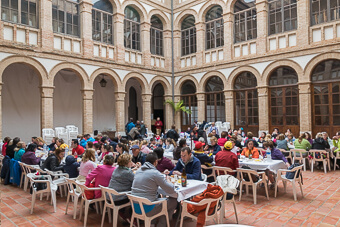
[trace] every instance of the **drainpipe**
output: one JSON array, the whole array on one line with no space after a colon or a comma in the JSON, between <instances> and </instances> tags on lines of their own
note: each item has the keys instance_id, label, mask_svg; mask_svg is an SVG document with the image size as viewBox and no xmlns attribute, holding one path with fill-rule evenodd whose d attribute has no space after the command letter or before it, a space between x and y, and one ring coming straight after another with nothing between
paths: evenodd
<instances>
[{"instance_id":1,"label":"drainpipe","mask_svg":"<svg viewBox=\"0 0 340 227\"><path fill-rule=\"evenodd\" d=\"M174 23L173 6L173 1L175 0L171 0L171 40L172 58L171 62L172 64L172 78L171 82L172 86L172 100L174 103L174 90L175 86L174 69L174 27L173 29ZM173 111L173 122L175 122L175 111Z\"/></svg>"}]
</instances>

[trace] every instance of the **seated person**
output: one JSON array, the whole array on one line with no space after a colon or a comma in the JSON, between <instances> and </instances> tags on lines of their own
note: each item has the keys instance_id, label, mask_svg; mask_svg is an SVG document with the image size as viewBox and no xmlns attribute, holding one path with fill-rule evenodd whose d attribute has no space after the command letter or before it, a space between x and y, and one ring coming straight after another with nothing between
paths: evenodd
<instances>
[{"instance_id":1,"label":"seated person","mask_svg":"<svg viewBox=\"0 0 340 227\"><path fill-rule=\"evenodd\" d=\"M246 144L246 146L243 150L241 154L242 155L246 156L248 159L251 153L252 157L252 158L257 159L259 158L259 154L258 149L254 147L254 143L253 140L248 140Z\"/></svg>"},{"instance_id":2,"label":"seated person","mask_svg":"<svg viewBox=\"0 0 340 227\"><path fill-rule=\"evenodd\" d=\"M25 142L21 141L17 144L17 147L13 150L15 151L14 155L14 159L18 161L21 161L22 157L25 152L26 146Z\"/></svg>"},{"instance_id":3,"label":"seated person","mask_svg":"<svg viewBox=\"0 0 340 227\"><path fill-rule=\"evenodd\" d=\"M212 152L214 156L215 155L220 151L221 151L221 146L218 145L218 141L216 137L214 137L214 136L210 138L211 145L209 146L210 145L206 145L206 148L205 146L204 151L210 151L211 154Z\"/></svg>"},{"instance_id":4,"label":"seated person","mask_svg":"<svg viewBox=\"0 0 340 227\"><path fill-rule=\"evenodd\" d=\"M105 155L113 155L113 148L108 144L101 144L101 154L102 155L98 156L98 161L100 161L104 159Z\"/></svg>"},{"instance_id":5,"label":"seated person","mask_svg":"<svg viewBox=\"0 0 340 227\"><path fill-rule=\"evenodd\" d=\"M237 170L235 169L239 168L239 163L237 155L230 150L232 150L234 146L232 142L231 141L227 141L224 146L224 149L220 152L216 154L215 160L215 164L216 166L227 167L231 168L233 170ZM227 173L235 176L236 176L236 173Z\"/></svg>"},{"instance_id":6,"label":"seated person","mask_svg":"<svg viewBox=\"0 0 340 227\"><path fill-rule=\"evenodd\" d=\"M87 175L93 171L97 166L95 162L95 153L96 151L92 148L88 148L83 154L81 164L80 163L79 176L77 177L77 181L83 183L85 183Z\"/></svg>"},{"instance_id":7,"label":"seated person","mask_svg":"<svg viewBox=\"0 0 340 227\"><path fill-rule=\"evenodd\" d=\"M257 147L259 146L256 140L252 138L254 137L254 136L252 132L248 132L247 135L247 137L244 142L246 143L248 140L253 140L254 146Z\"/></svg>"},{"instance_id":8,"label":"seated person","mask_svg":"<svg viewBox=\"0 0 340 227\"><path fill-rule=\"evenodd\" d=\"M144 153L141 152L139 146L136 144L131 147L133 156L132 159L132 161L135 165L132 165L134 166L136 165L139 166L143 165L145 161L145 157L146 157Z\"/></svg>"},{"instance_id":9,"label":"seated person","mask_svg":"<svg viewBox=\"0 0 340 227\"><path fill-rule=\"evenodd\" d=\"M42 153L40 157L36 157L35 152L37 149L37 145L33 143L29 145L28 146L25 153L23 154L21 158L21 162L22 162L29 165L39 165L42 154L43 155Z\"/></svg>"},{"instance_id":10,"label":"seated person","mask_svg":"<svg viewBox=\"0 0 340 227\"><path fill-rule=\"evenodd\" d=\"M168 181L164 177L156 168L157 167L158 159L156 153L152 152L146 156L146 161L136 173L132 186L132 195L141 197L146 198L152 202L162 199L162 200L165 198L159 198L158 191L159 186L168 194L172 194L176 193L174 189L174 185ZM171 221L172 216L177 205L177 198L168 197L166 198L167 202L168 216ZM147 216L152 216L159 213L162 209L162 204L158 204L154 206L144 206L145 211ZM158 218L159 221L157 226L166 226L166 220L164 215ZM133 204L135 208L139 208L139 204Z\"/></svg>"},{"instance_id":11,"label":"seated person","mask_svg":"<svg viewBox=\"0 0 340 227\"><path fill-rule=\"evenodd\" d=\"M186 141L186 139L185 138L181 138L179 142L179 146L177 146L175 150L173 152L173 158L174 160L178 160L180 159L181 151L182 148L187 146Z\"/></svg>"},{"instance_id":12,"label":"seated person","mask_svg":"<svg viewBox=\"0 0 340 227\"><path fill-rule=\"evenodd\" d=\"M212 165L213 159L213 153L210 153L210 151L206 151L206 153L203 149L203 147L205 144L201 142L197 142L195 145L194 154L193 153L194 157L195 157L200 160L201 165L205 165L209 167L213 166Z\"/></svg>"},{"instance_id":13,"label":"seated person","mask_svg":"<svg viewBox=\"0 0 340 227\"><path fill-rule=\"evenodd\" d=\"M163 148L156 148L155 150L154 148L154 153L156 153L158 157L158 163L156 168L161 172L164 172L166 169L171 170L174 168L174 165L171 160L163 156L164 155L164 151Z\"/></svg>"},{"instance_id":14,"label":"seated person","mask_svg":"<svg viewBox=\"0 0 340 227\"><path fill-rule=\"evenodd\" d=\"M81 156L84 152L84 148L83 147L79 145L79 143L77 139L72 139L71 145L73 149L72 150L72 155L77 155Z\"/></svg>"},{"instance_id":15,"label":"seated person","mask_svg":"<svg viewBox=\"0 0 340 227\"><path fill-rule=\"evenodd\" d=\"M284 133L283 135L282 133L278 135L276 143L277 143L277 148L280 149L288 150L288 143L286 139L285 138Z\"/></svg>"},{"instance_id":16,"label":"seated person","mask_svg":"<svg viewBox=\"0 0 340 227\"><path fill-rule=\"evenodd\" d=\"M67 156L65 160L64 171L66 173L69 175L69 178L74 178L78 177L79 173L78 171L78 167L80 167L80 163L77 163L77 160L73 157L75 156L70 155L68 156Z\"/></svg>"},{"instance_id":17,"label":"seated person","mask_svg":"<svg viewBox=\"0 0 340 227\"><path fill-rule=\"evenodd\" d=\"M46 170L55 171L62 171L64 167L65 166L61 165L61 161L63 158L65 154L65 150L60 148L56 148L55 152L50 154L42 165L41 168L43 170L48 169Z\"/></svg>"},{"instance_id":18,"label":"seated person","mask_svg":"<svg viewBox=\"0 0 340 227\"><path fill-rule=\"evenodd\" d=\"M193 156L189 147L183 147L181 151L181 157L172 171L166 170L165 169L164 174L168 174L172 175L175 174L179 176L181 176L183 169L184 168L185 168L187 179L202 180L201 171L201 164L200 160Z\"/></svg>"},{"instance_id":19,"label":"seated person","mask_svg":"<svg viewBox=\"0 0 340 227\"><path fill-rule=\"evenodd\" d=\"M224 145L228 140L227 135L228 137L228 132L224 131L222 131L221 136L222 137L218 139L218 145L221 147L225 146Z\"/></svg>"}]
</instances>

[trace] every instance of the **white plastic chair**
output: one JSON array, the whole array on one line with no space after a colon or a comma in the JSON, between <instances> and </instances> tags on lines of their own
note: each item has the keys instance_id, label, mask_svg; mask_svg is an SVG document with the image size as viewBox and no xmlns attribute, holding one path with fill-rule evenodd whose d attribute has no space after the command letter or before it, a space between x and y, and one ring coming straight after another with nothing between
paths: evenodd
<instances>
[{"instance_id":1,"label":"white plastic chair","mask_svg":"<svg viewBox=\"0 0 340 227\"><path fill-rule=\"evenodd\" d=\"M207 182L208 177L207 176L207 175L203 173L201 174L202 176L202 181Z\"/></svg>"},{"instance_id":2,"label":"white plastic chair","mask_svg":"<svg viewBox=\"0 0 340 227\"><path fill-rule=\"evenodd\" d=\"M46 128L42 129L42 136L44 141L49 141L49 138L51 141L54 136L55 138L55 133L53 129L51 128Z\"/></svg>"},{"instance_id":3,"label":"white plastic chair","mask_svg":"<svg viewBox=\"0 0 340 227\"><path fill-rule=\"evenodd\" d=\"M202 166L201 164L202 173L204 169L205 170L211 170L211 173L208 175L204 174L208 177L206 178L213 177L214 177L213 167L207 167L207 166L203 164Z\"/></svg>"},{"instance_id":4,"label":"white plastic chair","mask_svg":"<svg viewBox=\"0 0 340 227\"><path fill-rule=\"evenodd\" d=\"M231 175L228 173L234 173L238 171L236 170L232 170L232 169L228 167L215 166L211 167L213 168L213 174L215 182L217 178L217 177L221 175L229 175L227 174ZM220 173L222 172L223 174Z\"/></svg>"},{"instance_id":5,"label":"white plastic chair","mask_svg":"<svg viewBox=\"0 0 340 227\"><path fill-rule=\"evenodd\" d=\"M218 217L218 211L217 213L218 205L219 201L225 196L223 195L218 198L214 199L204 199L202 200L198 203L190 201L184 200L182 204L182 210L180 223L180 227L183 227L183 223L184 217L188 217L193 219L197 221L197 216L194 215L189 213L188 210L188 204L191 204L197 206L206 206L205 213L205 220L207 221L215 218L217 223L218 223L219 225L220 221ZM215 204L214 212L210 215L209 214L210 207L212 206L212 203L216 203Z\"/></svg>"},{"instance_id":6,"label":"white plastic chair","mask_svg":"<svg viewBox=\"0 0 340 227\"><path fill-rule=\"evenodd\" d=\"M36 195L46 193L51 193L51 200L54 207L54 212L56 212L56 197L57 185L53 184L52 180L50 175L36 175L33 173L28 173L27 176L30 180L32 189L32 195L31 210L31 214L33 214L33 209L35 204L36 196ZM46 189L41 190L37 191L37 189L34 185L36 184L34 183L46 183L47 186Z\"/></svg>"},{"instance_id":7,"label":"white plastic chair","mask_svg":"<svg viewBox=\"0 0 340 227\"><path fill-rule=\"evenodd\" d=\"M289 150L293 153L293 160L292 162L294 165L295 161L299 161L300 164L303 164L304 168L304 171L306 171L306 161L308 157L308 152L306 150L302 149L293 149ZM303 154L306 154L307 152L307 156L305 157L303 157ZM297 154L298 152L299 156L298 158Z\"/></svg>"},{"instance_id":8,"label":"white plastic chair","mask_svg":"<svg viewBox=\"0 0 340 227\"><path fill-rule=\"evenodd\" d=\"M81 192L81 203L79 220L81 220L83 212L83 205L85 206L84 209L85 209L84 214L84 227L86 226L88 215L89 205L95 202L96 206L97 213L99 213L98 210L98 206L97 202L100 202L105 200L105 198L103 195L99 198L90 200L86 198L85 191L93 191L100 190L102 189L97 187L93 188L89 188L84 185L76 183L78 184L76 185L80 188Z\"/></svg>"},{"instance_id":9,"label":"white plastic chair","mask_svg":"<svg viewBox=\"0 0 340 227\"><path fill-rule=\"evenodd\" d=\"M239 168L237 170L239 174L240 180L240 190L239 201L241 201L242 193L242 188L244 184L246 187L246 195L250 194L249 193L249 188L247 187L251 186L253 190L253 194L254 204L258 203L257 202L257 185L260 183L264 182L266 196L269 201L268 189L267 185L265 172L257 172L254 170ZM252 176L253 175L260 177L258 178L260 179L256 182L253 181ZM244 178L243 174L247 175L249 179L249 181L246 181Z\"/></svg>"},{"instance_id":10,"label":"white plastic chair","mask_svg":"<svg viewBox=\"0 0 340 227\"><path fill-rule=\"evenodd\" d=\"M283 169L278 170L277 175L277 177L275 187L275 199L277 195L278 185L279 181L282 180L284 187L285 192L286 194L286 190L287 182L288 182L292 183L294 199L296 202L297 200L296 186L295 184L296 182L299 183L302 197L303 197L302 180L301 171L302 173L302 165L296 167L291 170ZM288 172L295 172L294 178L292 179L287 179L285 173L287 173ZM298 176L299 172L301 174Z\"/></svg>"},{"instance_id":11,"label":"white plastic chair","mask_svg":"<svg viewBox=\"0 0 340 227\"><path fill-rule=\"evenodd\" d=\"M77 207L79 198L81 195L81 193L77 193L76 191L76 187L77 185L74 179L72 179L66 178L67 185L68 189L68 192L66 206L65 214L67 214L69 202L70 197L72 197L74 206L73 215L73 219L76 219Z\"/></svg>"},{"instance_id":12,"label":"white plastic chair","mask_svg":"<svg viewBox=\"0 0 340 227\"><path fill-rule=\"evenodd\" d=\"M126 136L126 132L119 132L117 133L123 137L124 136Z\"/></svg>"},{"instance_id":13,"label":"white plastic chair","mask_svg":"<svg viewBox=\"0 0 340 227\"><path fill-rule=\"evenodd\" d=\"M111 214L110 209L114 210L113 211L113 225L114 227L117 226L118 218L118 213L120 209L130 206L130 203L123 204L118 206L115 205L114 202L112 195L120 196L128 194L130 192L119 193L115 190L111 188L100 186L100 187L102 190L102 194L106 199L104 200L105 202L102 216L101 227L103 227L105 218L106 210L107 210L109 218L109 222L111 223Z\"/></svg>"},{"instance_id":14,"label":"white plastic chair","mask_svg":"<svg viewBox=\"0 0 340 227\"><path fill-rule=\"evenodd\" d=\"M336 154L334 157L334 172L336 169L337 164L336 163L337 159L340 159L340 152L335 152Z\"/></svg>"},{"instance_id":15,"label":"white plastic chair","mask_svg":"<svg viewBox=\"0 0 340 227\"><path fill-rule=\"evenodd\" d=\"M166 199L153 202L149 201L148 199L136 196L130 194L126 194L130 200L131 205L132 209L132 214L130 226L131 227L133 226L134 220L136 217L137 221L139 227L139 221L137 220L144 220L145 226L146 227L150 227L151 225L151 221L156 218L161 217L159 216L165 215L167 224L168 227L170 227L169 217L168 216L167 201ZM162 209L159 213L154 215L150 217L146 216L146 213L143 205L156 205L161 203ZM135 209L134 204L139 205L141 212L142 213L136 213Z\"/></svg>"},{"instance_id":16,"label":"white plastic chair","mask_svg":"<svg viewBox=\"0 0 340 227\"><path fill-rule=\"evenodd\" d=\"M327 164L328 166L329 171L331 170L330 167L330 162L329 153L327 151L323 150L310 150L309 153L312 157L310 160L311 166L311 172L313 172L313 168L316 161L322 162L323 164L324 172L327 173ZM315 153L320 153L320 158L317 159ZM325 159L323 156L324 154L326 157Z\"/></svg>"},{"instance_id":17,"label":"white plastic chair","mask_svg":"<svg viewBox=\"0 0 340 227\"><path fill-rule=\"evenodd\" d=\"M284 152L289 153L289 155L284 157L287 159L290 159L293 164L293 160L292 153L290 150L280 149L279 149L282 153L283 155L284 153Z\"/></svg>"},{"instance_id":18,"label":"white plastic chair","mask_svg":"<svg viewBox=\"0 0 340 227\"><path fill-rule=\"evenodd\" d=\"M68 130L63 127L57 127L55 128L56 136L59 138L63 139L66 142L64 143L68 143L69 139Z\"/></svg>"},{"instance_id":19,"label":"white plastic chair","mask_svg":"<svg viewBox=\"0 0 340 227\"><path fill-rule=\"evenodd\" d=\"M60 196L63 197L63 189L65 192L65 197L67 193L67 183L66 178L69 178L69 175L67 173L63 173L60 171L55 171L57 172L50 171L46 169L45 168L46 173L54 177L53 183L59 187L60 191Z\"/></svg>"}]
</instances>

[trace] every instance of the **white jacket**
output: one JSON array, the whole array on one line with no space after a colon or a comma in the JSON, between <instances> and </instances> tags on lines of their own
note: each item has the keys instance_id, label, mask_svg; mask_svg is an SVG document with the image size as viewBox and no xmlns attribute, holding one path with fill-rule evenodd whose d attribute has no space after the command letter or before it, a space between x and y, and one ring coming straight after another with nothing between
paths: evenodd
<instances>
[{"instance_id":1,"label":"white jacket","mask_svg":"<svg viewBox=\"0 0 340 227\"><path fill-rule=\"evenodd\" d=\"M240 181L236 178L234 176L228 175L221 175L217 177L216 184L222 188L225 194L227 191L228 193L237 194L237 188L239 185Z\"/></svg>"}]
</instances>

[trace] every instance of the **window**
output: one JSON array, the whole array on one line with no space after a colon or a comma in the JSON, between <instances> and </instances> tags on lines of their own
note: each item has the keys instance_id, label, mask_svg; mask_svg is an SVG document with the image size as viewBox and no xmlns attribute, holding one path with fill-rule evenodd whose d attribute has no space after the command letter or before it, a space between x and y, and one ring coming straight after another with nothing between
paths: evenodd
<instances>
[{"instance_id":1,"label":"window","mask_svg":"<svg viewBox=\"0 0 340 227\"><path fill-rule=\"evenodd\" d=\"M125 48L141 51L140 38L140 17L137 11L133 8L129 6L128 5L125 9L124 30L124 44Z\"/></svg>"},{"instance_id":2,"label":"window","mask_svg":"<svg viewBox=\"0 0 340 227\"><path fill-rule=\"evenodd\" d=\"M297 1L295 0L269 0L269 35L285 32L297 29Z\"/></svg>"},{"instance_id":3,"label":"window","mask_svg":"<svg viewBox=\"0 0 340 227\"><path fill-rule=\"evenodd\" d=\"M206 116L207 122L225 121L225 101L224 94L223 89L224 91L224 86L223 82L221 78L217 76L214 76L207 82L205 90L206 92L205 98L206 102Z\"/></svg>"},{"instance_id":4,"label":"window","mask_svg":"<svg viewBox=\"0 0 340 227\"><path fill-rule=\"evenodd\" d=\"M37 28L38 26L38 4L37 0L1 0L1 20L21 24L26 25Z\"/></svg>"},{"instance_id":5,"label":"window","mask_svg":"<svg viewBox=\"0 0 340 227\"><path fill-rule=\"evenodd\" d=\"M187 130L187 128L191 126L194 121L198 119L197 96L196 98L196 88L194 83L190 81L188 81L183 84L181 91L181 100L183 100L183 106L190 109L192 113L191 114L187 114L183 112L182 113L182 130L188 131Z\"/></svg>"},{"instance_id":6,"label":"window","mask_svg":"<svg viewBox=\"0 0 340 227\"><path fill-rule=\"evenodd\" d=\"M299 135L299 91L297 83L298 82L298 78L297 74L293 68L287 67L281 67L273 71L271 75L269 83L270 89L270 118L271 126L270 131L272 131L275 127L279 128L279 131L284 131L288 128L290 128L294 135Z\"/></svg>"},{"instance_id":7,"label":"window","mask_svg":"<svg viewBox=\"0 0 340 227\"><path fill-rule=\"evenodd\" d=\"M222 14L222 8L219 6L214 6L207 12L206 17L206 50L216 48L224 45L223 21Z\"/></svg>"},{"instance_id":8,"label":"window","mask_svg":"<svg viewBox=\"0 0 340 227\"><path fill-rule=\"evenodd\" d=\"M235 3L234 10L234 42L236 43L250 40L258 38L257 37L257 19L255 1L248 1L240 0Z\"/></svg>"},{"instance_id":9,"label":"window","mask_svg":"<svg viewBox=\"0 0 340 227\"><path fill-rule=\"evenodd\" d=\"M181 55L183 56L191 54L196 53L196 35L195 20L194 16L190 15L191 16L187 16L183 21L181 25Z\"/></svg>"},{"instance_id":10,"label":"window","mask_svg":"<svg viewBox=\"0 0 340 227\"><path fill-rule=\"evenodd\" d=\"M52 0L52 7L53 31L57 33L61 33L69 35L78 36L79 38L79 9L78 4L79 3L70 1L64 0Z\"/></svg>"},{"instance_id":11,"label":"window","mask_svg":"<svg viewBox=\"0 0 340 227\"><path fill-rule=\"evenodd\" d=\"M340 60L329 59L318 64L312 72L313 94L313 133L321 131L327 131L330 135L334 135L338 131L340 131Z\"/></svg>"},{"instance_id":12,"label":"window","mask_svg":"<svg viewBox=\"0 0 340 227\"><path fill-rule=\"evenodd\" d=\"M112 6L110 2L105 0L98 0L100 1L93 2L92 17L92 38L95 42L96 41L109 44L113 44L113 10Z\"/></svg>"},{"instance_id":13,"label":"window","mask_svg":"<svg viewBox=\"0 0 340 227\"><path fill-rule=\"evenodd\" d=\"M152 16L151 21L150 38L150 42L151 54L163 56L163 25L161 20L156 16Z\"/></svg>"},{"instance_id":14,"label":"window","mask_svg":"<svg viewBox=\"0 0 340 227\"><path fill-rule=\"evenodd\" d=\"M251 131L256 135L259 130L258 125L259 125L258 104L258 94L256 86L257 86L257 81L255 75L249 72L244 72L236 77L234 88L235 92L235 124L236 128L242 128L246 131Z\"/></svg>"},{"instance_id":15,"label":"window","mask_svg":"<svg viewBox=\"0 0 340 227\"><path fill-rule=\"evenodd\" d=\"M340 0L311 0L311 24L314 25L326 22L337 20L340 18Z\"/></svg>"}]
</instances>

